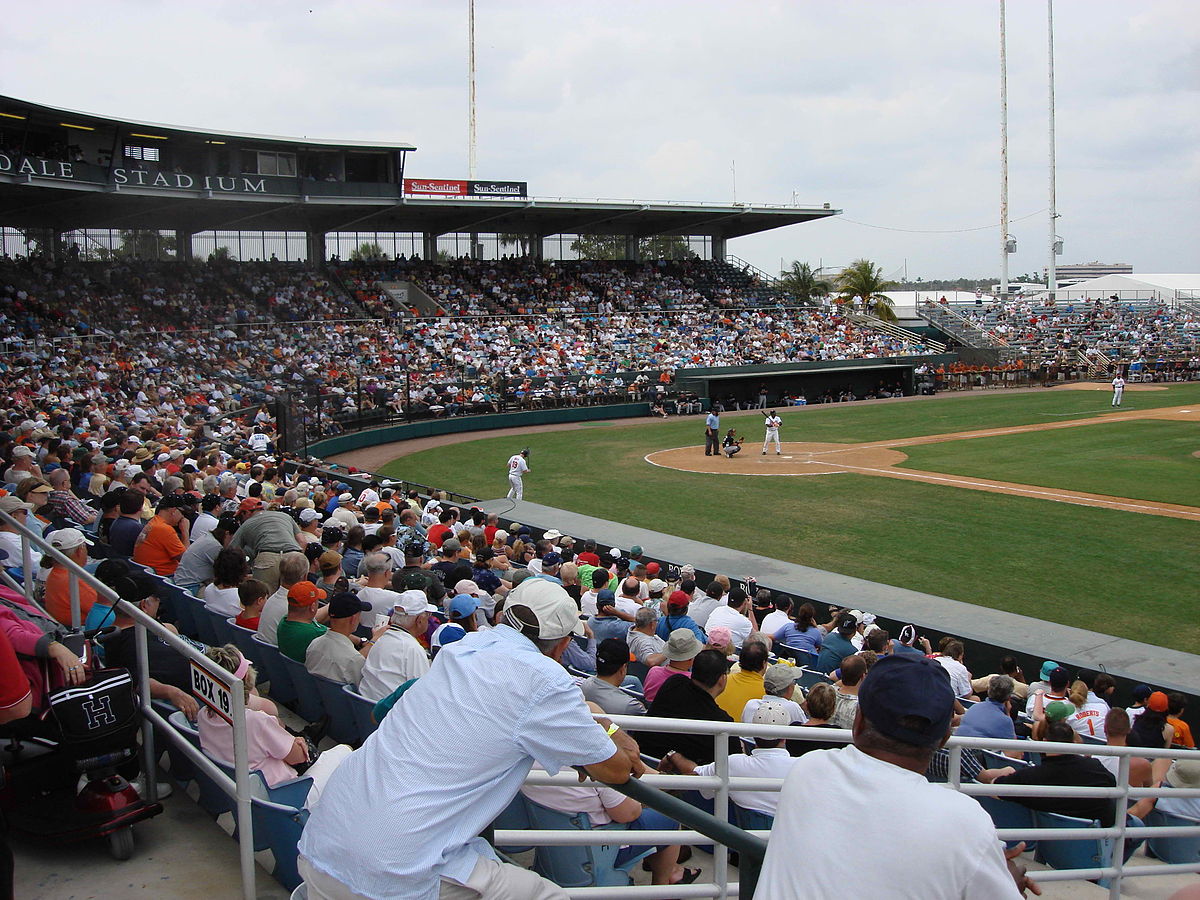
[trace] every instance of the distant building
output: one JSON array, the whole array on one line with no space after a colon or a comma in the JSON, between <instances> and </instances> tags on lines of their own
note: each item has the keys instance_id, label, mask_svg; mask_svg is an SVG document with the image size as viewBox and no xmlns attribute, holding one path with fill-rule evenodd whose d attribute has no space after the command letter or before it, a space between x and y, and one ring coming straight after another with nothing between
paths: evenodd
<instances>
[{"instance_id":1,"label":"distant building","mask_svg":"<svg viewBox=\"0 0 1200 900\"><path fill-rule=\"evenodd\" d=\"M1126 275L1134 273L1132 265L1120 263L1116 264L1109 264L1098 262L1085 263L1056 266L1056 277L1057 287L1063 287L1075 284L1079 282L1111 275ZM1048 270L1044 268L1042 274L1048 278Z\"/></svg>"}]
</instances>

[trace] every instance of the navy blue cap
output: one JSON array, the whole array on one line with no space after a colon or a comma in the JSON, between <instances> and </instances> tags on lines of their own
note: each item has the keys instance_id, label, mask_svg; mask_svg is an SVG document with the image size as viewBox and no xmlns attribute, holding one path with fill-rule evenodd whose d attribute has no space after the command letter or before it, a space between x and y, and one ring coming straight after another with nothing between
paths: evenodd
<instances>
[{"instance_id":1,"label":"navy blue cap","mask_svg":"<svg viewBox=\"0 0 1200 900\"><path fill-rule=\"evenodd\" d=\"M549 552L543 556L542 561L543 566L556 566L561 564L562 560L561 555L555 552Z\"/></svg>"},{"instance_id":2,"label":"navy blue cap","mask_svg":"<svg viewBox=\"0 0 1200 900\"><path fill-rule=\"evenodd\" d=\"M884 656L875 663L859 688L859 708L867 721L883 735L913 746L938 747L947 734L953 715L955 696L946 668L934 660L910 654Z\"/></svg>"},{"instance_id":3,"label":"navy blue cap","mask_svg":"<svg viewBox=\"0 0 1200 900\"><path fill-rule=\"evenodd\" d=\"M615 593L609 589L603 589L597 592L596 602L598 607L606 605L611 605L615 606Z\"/></svg>"},{"instance_id":4,"label":"navy blue cap","mask_svg":"<svg viewBox=\"0 0 1200 900\"><path fill-rule=\"evenodd\" d=\"M373 606L369 603L360 599L356 594L347 591L335 594L328 599L329 618L349 618L358 613L370 611Z\"/></svg>"}]
</instances>

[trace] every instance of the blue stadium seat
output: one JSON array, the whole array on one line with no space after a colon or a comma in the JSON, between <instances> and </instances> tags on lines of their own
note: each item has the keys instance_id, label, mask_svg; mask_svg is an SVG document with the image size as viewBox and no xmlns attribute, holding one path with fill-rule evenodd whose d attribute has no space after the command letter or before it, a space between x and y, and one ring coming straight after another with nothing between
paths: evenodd
<instances>
[{"instance_id":1,"label":"blue stadium seat","mask_svg":"<svg viewBox=\"0 0 1200 900\"><path fill-rule=\"evenodd\" d=\"M270 683L270 697L279 702L290 705L296 701L296 688L292 681L290 673L281 660L282 656L277 647L273 646L254 634L251 638L257 648L261 664L261 669L265 670L267 679Z\"/></svg>"},{"instance_id":2,"label":"blue stadium seat","mask_svg":"<svg viewBox=\"0 0 1200 900\"><path fill-rule=\"evenodd\" d=\"M628 664L627 673L636 677L644 683L645 678L649 671L649 667L639 661L633 660Z\"/></svg>"},{"instance_id":3,"label":"blue stadium seat","mask_svg":"<svg viewBox=\"0 0 1200 900\"><path fill-rule=\"evenodd\" d=\"M252 816L256 848L269 849L274 857L273 877L288 890L294 890L302 883L297 869L298 843L309 814L304 805L313 780L303 777L290 780L269 788L259 771L251 772Z\"/></svg>"},{"instance_id":4,"label":"blue stadium seat","mask_svg":"<svg viewBox=\"0 0 1200 900\"><path fill-rule=\"evenodd\" d=\"M802 689L806 691L816 684L820 683L824 683L828 684L832 683L830 678L823 673L812 669L800 668L801 676L795 681Z\"/></svg>"},{"instance_id":5,"label":"blue stadium seat","mask_svg":"<svg viewBox=\"0 0 1200 900\"><path fill-rule=\"evenodd\" d=\"M511 802L496 818L491 824L492 830L529 830L531 827L529 814L526 805L526 799L522 793L518 792ZM531 845L497 845L496 850L507 854L522 853L534 849Z\"/></svg>"},{"instance_id":6,"label":"blue stadium seat","mask_svg":"<svg viewBox=\"0 0 1200 900\"><path fill-rule=\"evenodd\" d=\"M263 665L260 645L256 644L253 639L255 634L253 630L237 625L235 618L227 618L226 623L231 643L235 645L246 659L252 663L258 671L259 681L268 681L268 674Z\"/></svg>"},{"instance_id":7,"label":"blue stadium seat","mask_svg":"<svg viewBox=\"0 0 1200 900\"><path fill-rule=\"evenodd\" d=\"M198 766L193 765L193 770L199 791L198 804L211 816L215 818L226 812L232 812L236 806L233 798L222 790L207 773ZM198 730L180 711L171 715L169 720L172 726L185 736L196 749L201 750Z\"/></svg>"},{"instance_id":8,"label":"blue stadium seat","mask_svg":"<svg viewBox=\"0 0 1200 900\"><path fill-rule=\"evenodd\" d=\"M985 749L978 749L976 751L984 768L996 769L1011 766L1018 769L1031 765L1023 760L1014 759L1001 753Z\"/></svg>"},{"instance_id":9,"label":"blue stadium seat","mask_svg":"<svg viewBox=\"0 0 1200 900\"><path fill-rule=\"evenodd\" d=\"M802 667L815 666L819 655L803 648L799 648L784 644L775 644L773 650L777 656L793 660L797 665Z\"/></svg>"},{"instance_id":10,"label":"blue stadium seat","mask_svg":"<svg viewBox=\"0 0 1200 900\"><path fill-rule=\"evenodd\" d=\"M1111 864L1113 844L1112 839L1084 839L1080 840L1043 840L1039 842L1034 859L1055 869L1090 868L1101 868ZM1090 820L1034 810L1034 825L1039 828L1101 828L1099 820ZM1127 862L1144 839L1126 836L1124 858ZM1127 824L1134 828L1140 827L1145 823L1133 816L1127 816ZM1108 887L1108 879L1100 879L1097 883L1102 887Z\"/></svg>"},{"instance_id":11,"label":"blue stadium seat","mask_svg":"<svg viewBox=\"0 0 1200 900\"><path fill-rule=\"evenodd\" d=\"M975 799L991 818L996 828L1014 828L1029 829L1034 827L1033 811L1023 805L1002 798L986 796L976 796ZM1026 841L1026 849L1034 851L1037 847L1037 841ZM1020 841L1007 841L1006 846L1011 847Z\"/></svg>"},{"instance_id":12,"label":"blue stadium seat","mask_svg":"<svg viewBox=\"0 0 1200 900\"><path fill-rule=\"evenodd\" d=\"M320 694L313 677L303 664L279 651L278 658L289 675L296 690L295 711L308 722L318 721L325 713Z\"/></svg>"},{"instance_id":13,"label":"blue stadium seat","mask_svg":"<svg viewBox=\"0 0 1200 900\"><path fill-rule=\"evenodd\" d=\"M227 616L211 609L201 604L196 612L198 625L200 623L202 631L206 628L212 639L204 642L218 646L233 643L233 638L228 627Z\"/></svg>"},{"instance_id":14,"label":"blue stadium seat","mask_svg":"<svg viewBox=\"0 0 1200 900\"><path fill-rule=\"evenodd\" d=\"M329 716L328 734L335 742L359 746L359 732L350 700L344 689L352 685L334 681L309 672L309 676L315 684L325 714Z\"/></svg>"},{"instance_id":15,"label":"blue stadium seat","mask_svg":"<svg viewBox=\"0 0 1200 900\"><path fill-rule=\"evenodd\" d=\"M374 720L372 714L376 703L363 697L353 688L347 685L343 690L347 695L357 728L358 736L357 744L361 745L377 729L378 725Z\"/></svg>"},{"instance_id":16,"label":"blue stadium seat","mask_svg":"<svg viewBox=\"0 0 1200 900\"><path fill-rule=\"evenodd\" d=\"M182 634L195 638L199 637L196 619L196 606L203 604L186 591L164 579L159 579L161 583L157 594L168 607L168 615L173 615L178 631Z\"/></svg>"},{"instance_id":17,"label":"blue stadium seat","mask_svg":"<svg viewBox=\"0 0 1200 900\"><path fill-rule=\"evenodd\" d=\"M1165 862L1171 864L1200 862L1200 835L1174 837L1155 837L1147 839L1147 854ZM1180 816L1154 809L1147 816L1144 823L1148 826L1200 826L1200 820Z\"/></svg>"},{"instance_id":18,"label":"blue stadium seat","mask_svg":"<svg viewBox=\"0 0 1200 900\"><path fill-rule=\"evenodd\" d=\"M530 824L535 829L570 829L594 831L599 830L614 831L614 843L589 846L540 846L535 849L534 870L563 887L624 886L632 883L627 870L653 850L630 859L618 867L616 861L622 845L636 836L619 823L594 828L586 814L569 814L549 809L525 797Z\"/></svg>"}]
</instances>

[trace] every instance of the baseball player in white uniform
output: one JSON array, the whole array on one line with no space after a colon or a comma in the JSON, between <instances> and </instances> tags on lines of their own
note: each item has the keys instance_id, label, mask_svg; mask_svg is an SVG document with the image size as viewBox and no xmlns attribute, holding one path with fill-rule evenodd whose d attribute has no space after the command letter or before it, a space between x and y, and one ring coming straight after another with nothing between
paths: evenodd
<instances>
[{"instance_id":1,"label":"baseball player in white uniform","mask_svg":"<svg viewBox=\"0 0 1200 900\"><path fill-rule=\"evenodd\" d=\"M521 500L523 496L523 475L531 471L527 462L530 451L526 448L509 458L507 466L510 489L507 495L507 499Z\"/></svg>"},{"instance_id":2,"label":"baseball player in white uniform","mask_svg":"<svg viewBox=\"0 0 1200 900\"><path fill-rule=\"evenodd\" d=\"M772 442L774 443L776 455L781 455L781 449L779 437L779 428L781 424L781 418L772 410L764 417L765 435L762 451L762 455L766 455L768 446Z\"/></svg>"},{"instance_id":3,"label":"baseball player in white uniform","mask_svg":"<svg viewBox=\"0 0 1200 900\"><path fill-rule=\"evenodd\" d=\"M1112 380L1113 393L1112 406L1118 409L1121 405L1125 385L1125 379L1119 374Z\"/></svg>"}]
</instances>

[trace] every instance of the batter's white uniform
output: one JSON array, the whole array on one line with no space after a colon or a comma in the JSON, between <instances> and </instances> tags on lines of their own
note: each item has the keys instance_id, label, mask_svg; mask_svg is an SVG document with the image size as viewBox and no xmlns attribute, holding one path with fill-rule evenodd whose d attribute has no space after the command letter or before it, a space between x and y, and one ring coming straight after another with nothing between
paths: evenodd
<instances>
[{"instance_id":1,"label":"batter's white uniform","mask_svg":"<svg viewBox=\"0 0 1200 900\"><path fill-rule=\"evenodd\" d=\"M530 470L524 457L518 453L509 458L507 467L510 489L507 495L509 499L521 500L523 496L523 475Z\"/></svg>"},{"instance_id":2,"label":"batter's white uniform","mask_svg":"<svg viewBox=\"0 0 1200 900\"><path fill-rule=\"evenodd\" d=\"M781 456L781 448L779 438L779 428L781 424L781 418L776 415L766 416L764 422L766 428L762 454L766 455L768 444L774 443L776 454Z\"/></svg>"},{"instance_id":3,"label":"batter's white uniform","mask_svg":"<svg viewBox=\"0 0 1200 900\"><path fill-rule=\"evenodd\" d=\"M1112 380L1113 394L1112 407L1120 407L1122 401L1123 393L1125 386L1125 380L1119 375Z\"/></svg>"}]
</instances>

